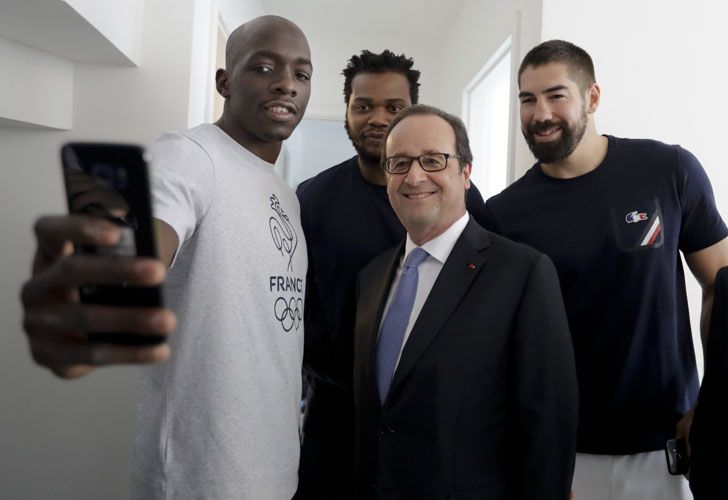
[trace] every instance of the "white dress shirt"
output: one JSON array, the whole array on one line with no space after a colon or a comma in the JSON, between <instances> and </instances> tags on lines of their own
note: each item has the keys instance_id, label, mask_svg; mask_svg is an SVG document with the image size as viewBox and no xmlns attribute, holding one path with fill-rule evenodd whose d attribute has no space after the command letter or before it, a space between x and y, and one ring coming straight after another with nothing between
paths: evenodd
<instances>
[{"instance_id":1,"label":"white dress shirt","mask_svg":"<svg viewBox=\"0 0 728 500\"><path fill-rule=\"evenodd\" d=\"M439 236L423 244L421 248L429 254L418 268L418 282L414 305L407 325L397 361L398 366L404 346L428 296L443 266L450 254L455 244L469 221L468 211ZM382 317L385 318L395 291L397 288L406 258L417 245L411 239L408 233L406 239L405 251L399 262L398 266L389 294Z\"/></svg>"}]
</instances>

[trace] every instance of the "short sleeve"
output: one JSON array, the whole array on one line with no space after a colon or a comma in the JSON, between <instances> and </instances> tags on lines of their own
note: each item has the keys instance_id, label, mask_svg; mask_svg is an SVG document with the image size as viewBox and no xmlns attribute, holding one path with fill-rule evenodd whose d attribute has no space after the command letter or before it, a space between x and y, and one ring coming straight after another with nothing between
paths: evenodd
<instances>
[{"instance_id":1,"label":"short sleeve","mask_svg":"<svg viewBox=\"0 0 728 500\"><path fill-rule=\"evenodd\" d=\"M169 133L162 136L153 144L150 150L152 156L151 165L151 179L154 217L163 221L172 227L178 237L180 246L193 235L211 203L214 186L214 168L211 158L201 146L186 136L176 133Z\"/></svg>"},{"instance_id":2,"label":"short sleeve","mask_svg":"<svg viewBox=\"0 0 728 500\"><path fill-rule=\"evenodd\" d=\"M681 225L679 247L684 253L691 253L708 247L728 236L728 230L717 209L710 181L697 158L688 151L678 147L678 190L680 195L681 213Z\"/></svg>"}]
</instances>

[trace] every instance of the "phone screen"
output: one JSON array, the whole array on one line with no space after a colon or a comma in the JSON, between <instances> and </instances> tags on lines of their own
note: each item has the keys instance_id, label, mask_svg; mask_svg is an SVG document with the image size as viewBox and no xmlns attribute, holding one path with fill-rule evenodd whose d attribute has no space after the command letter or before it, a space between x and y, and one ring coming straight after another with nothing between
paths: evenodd
<instances>
[{"instance_id":1,"label":"phone screen","mask_svg":"<svg viewBox=\"0 0 728 500\"><path fill-rule=\"evenodd\" d=\"M153 227L147 163L144 158L143 148L134 145L81 143L70 143L63 146L61 153L69 211L74 214L83 214L102 218L119 226L122 233L121 241L113 247L76 246L76 252L103 255L157 257ZM142 287L123 285L88 284L80 288L81 301L88 304L149 307L157 307L162 305L161 287ZM122 344L154 344L163 341L165 337L135 334L131 332L99 333L90 334L91 340Z\"/></svg>"}]
</instances>

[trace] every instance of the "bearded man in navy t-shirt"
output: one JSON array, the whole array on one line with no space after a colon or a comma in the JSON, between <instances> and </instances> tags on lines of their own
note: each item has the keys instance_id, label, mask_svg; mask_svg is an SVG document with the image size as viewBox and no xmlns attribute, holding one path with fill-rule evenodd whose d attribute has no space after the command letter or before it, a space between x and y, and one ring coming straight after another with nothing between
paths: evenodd
<instances>
[{"instance_id":1,"label":"bearded man in navy t-shirt","mask_svg":"<svg viewBox=\"0 0 728 500\"><path fill-rule=\"evenodd\" d=\"M576 498L599 499L611 491L610 499L691 499L687 483L682 477L669 477L662 449L667 439L687 434L699 386L680 251L703 289L701 333L706 334L716 270L728 264L728 230L717 210L709 180L697 159L685 149L650 140L625 139L598 135L593 118L601 98L591 58L583 49L565 41L553 40L542 43L527 54L519 70L519 93L522 133L538 161L523 177L486 203L486 228L541 250L552 259L558 271L575 350L580 399L580 420L573 490Z\"/></svg>"}]
</instances>

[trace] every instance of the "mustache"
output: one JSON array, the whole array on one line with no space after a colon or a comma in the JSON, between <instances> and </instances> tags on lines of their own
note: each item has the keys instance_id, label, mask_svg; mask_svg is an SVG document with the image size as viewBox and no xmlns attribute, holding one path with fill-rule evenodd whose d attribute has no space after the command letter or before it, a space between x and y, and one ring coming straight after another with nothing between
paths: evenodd
<instances>
[{"instance_id":1,"label":"mustache","mask_svg":"<svg viewBox=\"0 0 728 500\"><path fill-rule=\"evenodd\" d=\"M547 121L535 122L529 125L528 130L532 133L537 133L542 132L551 128L559 128L563 127L563 122L559 120L560 121L545 120Z\"/></svg>"}]
</instances>

